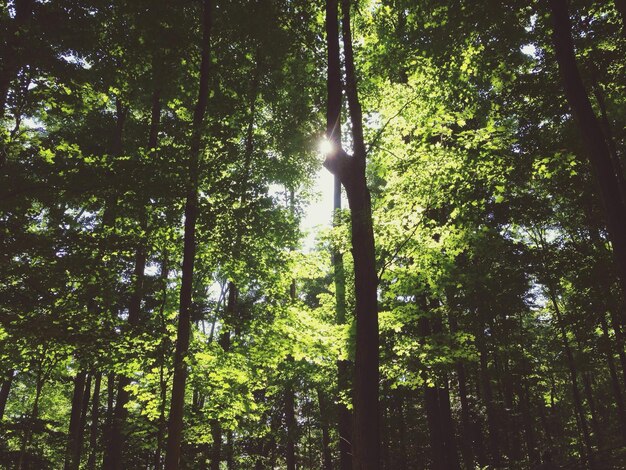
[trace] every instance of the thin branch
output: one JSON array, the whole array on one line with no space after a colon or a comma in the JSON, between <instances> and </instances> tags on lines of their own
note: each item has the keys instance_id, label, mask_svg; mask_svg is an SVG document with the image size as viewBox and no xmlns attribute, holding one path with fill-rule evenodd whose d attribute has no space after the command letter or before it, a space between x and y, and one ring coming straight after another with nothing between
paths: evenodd
<instances>
[{"instance_id":1,"label":"thin branch","mask_svg":"<svg viewBox=\"0 0 626 470\"><path fill-rule=\"evenodd\" d=\"M388 119L385 123L378 131L371 142L366 149L366 155L369 154L372 147L376 146L377 142L381 137L383 133L390 123L396 118L411 104L417 100L420 96L415 96L404 104L395 114Z\"/></svg>"}]
</instances>

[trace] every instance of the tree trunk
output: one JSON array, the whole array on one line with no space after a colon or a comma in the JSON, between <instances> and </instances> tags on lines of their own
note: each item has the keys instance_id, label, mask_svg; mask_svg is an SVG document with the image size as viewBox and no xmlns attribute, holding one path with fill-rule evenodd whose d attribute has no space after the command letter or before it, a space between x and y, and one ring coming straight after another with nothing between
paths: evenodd
<instances>
[{"instance_id":1,"label":"tree trunk","mask_svg":"<svg viewBox=\"0 0 626 470\"><path fill-rule=\"evenodd\" d=\"M320 415L320 425L322 433L322 458L323 470L333 470L332 459L332 454L330 444L329 418L330 412L330 407L327 399L322 389L318 387L317 392Z\"/></svg>"},{"instance_id":2,"label":"tree trunk","mask_svg":"<svg viewBox=\"0 0 626 470\"><path fill-rule=\"evenodd\" d=\"M351 431L352 413L345 402L338 401L337 406L337 425L339 457L339 470L350 470L352 466ZM332 259L334 273L335 295L336 306L335 311L335 321L337 325L343 325L347 322L346 307L345 273L342 253L337 248L333 248ZM330 137L334 133L334 145L341 142L341 127L339 123L341 107L341 90L332 90L332 94L339 92L339 96L329 97L329 107L331 101L335 101L335 109L329 110L327 122L326 135ZM350 376L352 365L350 359L337 360L338 388L339 393L348 392L350 385ZM340 214L342 206L341 197L341 181L336 174L334 180L333 215L333 226L337 227L340 223ZM336 43L333 47L337 47L337 60L338 58L338 37ZM336 109L337 99L340 107ZM338 70L339 64L335 64Z\"/></svg>"},{"instance_id":3,"label":"tree trunk","mask_svg":"<svg viewBox=\"0 0 626 470\"><path fill-rule=\"evenodd\" d=\"M226 457L227 470L235 470L234 449L234 434L232 430L229 430L227 433L225 459Z\"/></svg>"},{"instance_id":4,"label":"tree trunk","mask_svg":"<svg viewBox=\"0 0 626 470\"><path fill-rule=\"evenodd\" d=\"M23 470L28 467L28 462L27 453L30 447L34 422L39 418L39 404L45 380L41 371L37 375L35 390L35 395L29 418L29 421L25 430L20 448L17 466L17 470Z\"/></svg>"},{"instance_id":5,"label":"tree trunk","mask_svg":"<svg viewBox=\"0 0 626 470\"><path fill-rule=\"evenodd\" d=\"M211 425L211 432L213 440L211 451L211 459L210 470L219 470L220 468L221 455L222 439L221 435L222 431L220 424L218 420L212 420Z\"/></svg>"},{"instance_id":6,"label":"tree trunk","mask_svg":"<svg viewBox=\"0 0 626 470\"><path fill-rule=\"evenodd\" d=\"M296 470L296 458L295 449L296 429L295 406L295 397L293 387L289 379L285 388L284 408L286 431L286 462L287 470Z\"/></svg>"},{"instance_id":7,"label":"tree trunk","mask_svg":"<svg viewBox=\"0 0 626 470\"><path fill-rule=\"evenodd\" d=\"M346 191L351 211L352 233L352 248L354 263L356 310L356 351L355 355L353 465L355 470L376 470L380 468L380 444L378 387L379 383L377 280L370 196L365 176L366 152L362 127L362 115L357 93L350 23L350 0L342 0L343 18L343 39L346 75L346 94L348 98L354 155L350 156L343 150L334 132L328 137L334 147L327 156L324 165L339 178ZM336 122L339 127L341 85L339 63L337 1L327 0L326 21L328 52L328 100L327 122Z\"/></svg>"},{"instance_id":8,"label":"tree trunk","mask_svg":"<svg viewBox=\"0 0 626 470\"><path fill-rule=\"evenodd\" d=\"M160 352L159 371L159 382L160 392L159 417L157 423L156 436L157 444L154 456L154 466L155 470L161 470L162 464L162 452L167 423L165 414L166 412L167 388L167 379L165 373L165 361L167 345L166 343L167 333L167 327L164 310L167 303L168 291L168 281L167 279L169 271L168 262L168 253L166 249L163 252L163 258L161 263L160 276L160 281L162 292L161 304L159 308L159 325L161 336Z\"/></svg>"},{"instance_id":9,"label":"tree trunk","mask_svg":"<svg viewBox=\"0 0 626 470\"><path fill-rule=\"evenodd\" d=\"M102 373L98 372L96 375L93 393L92 404L91 418L90 441L89 445L90 449L87 465L87 470L95 470L96 466L98 443L99 406L100 402L100 390Z\"/></svg>"},{"instance_id":10,"label":"tree trunk","mask_svg":"<svg viewBox=\"0 0 626 470\"><path fill-rule=\"evenodd\" d=\"M10 392L12 383L15 375L15 370L10 370L2 384L0 388L0 422L3 419L4 413Z\"/></svg>"},{"instance_id":11,"label":"tree trunk","mask_svg":"<svg viewBox=\"0 0 626 470\"><path fill-rule=\"evenodd\" d=\"M87 373L84 371L79 371L74 380L74 389L72 401L69 429L64 468L66 470L77 470L80 464L80 451L79 447L80 441L80 435L82 431L80 427L84 396L85 384Z\"/></svg>"},{"instance_id":12,"label":"tree trunk","mask_svg":"<svg viewBox=\"0 0 626 470\"><path fill-rule=\"evenodd\" d=\"M528 387L524 384L524 378L522 377L518 383L518 394L520 401L520 408L522 419L526 448L529 461L532 467L539 465L540 457L537 448L536 436L534 420L531 411L531 405Z\"/></svg>"},{"instance_id":13,"label":"tree trunk","mask_svg":"<svg viewBox=\"0 0 626 470\"><path fill-rule=\"evenodd\" d=\"M195 243L196 221L198 214L198 173L202 131L209 95L210 37L211 39L212 0L203 0L201 57L198 98L194 112L192 127L192 136L190 146L186 202L185 207L184 240L182 274L180 293L180 306L178 322L176 347L174 361L174 374L168 426L168 434L165 466L165 470L177 470L179 466L183 426L183 418L186 380L188 374L186 362L190 340L193 279L193 274L196 248Z\"/></svg>"},{"instance_id":14,"label":"tree trunk","mask_svg":"<svg viewBox=\"0 0 626 470\"><path fill-rule=\"evenodd\" d=\"M603 340L606 357L611 379L611 383L615 400L622 437L622 440L626 442L626 409L625 411L623 396L617 373L613 354L611 344L611 340L609 334L608 326L604 313L600 317L600 322L603 334Z\"/></svg>"},{"instance_id":15,"label":"tree trunk","mask_svg":"<svg viewBox=\"0 0 626 470\"><path fill-rule=\"evenodd\" d=\"M553 290L549 286L549 297L552 303L557 319L557 327L560 333L567 362L572 388L573 397L577 419L583 439L584 451L584 456L587 460L591 459L592 448L588 426L578 385L577 372L573 356L565 328L559 305Z\"/></svg>"},{"instance_id":16,"label":"tree trunk","mask_svg":"<svg viewBox=\"0 0 626 470\"><path fill-rule=\"evenodd\" d=\"M488 353L484 335L484 326L481 321L476 337L476 344L479 354L479 380L482 398L486 411L488 435L488 448L492 464L497 468L500 464L501 460L500 432L498 424L497 413L493 397L493 392L488 365Z\"/></svg>"},{"instance_id":17,"label":"tree trunk","mask_svg":"<svg viewBox=\"0 0 626 470\"><path fill-rule=\"evenodd\" d=\"M126 438L125 425L128 413L126 406L130 397L127 389L130 384L130 377L121 375L118 381L116 406L107 446L104 457L104 467L113 470L120 470L124 469L123 460L123 455ZM147 258L146 246L144 241L145 233L148 229L147 224L147 209L143 196L139 196L141 200L140 206L139 225L144 233L136 248L133 278L134 284L128 310L128 325L131 335L139 323L141 314L141 303L143 296L145 273L145 269ZM153 155L158 144L158 129L160 121L161 106L159 90L155 90L153 94L151 112L151 119L149 128L148 149Z\"/></svg>"},{"instance_id":18,"label":"tree trunk","mask_svg":"<svg viewBox=\"0 0 626 470\"><path fill-rule=\"evenodd\" d=\"M424 385L424 407L426 411L430 441L432 468L436 470L451 470L460 468L455 442L448 387L446 382L443 387L438 385L432 386ZM419 332L424 342L434 333L441 333L443 328L440 319L432 320L432 329L430 318L422 317L419 321ZM424 298L424 310L428 306Z\"/></svg>"},{"instance_id":19,"label":"tree trunk","mask_svg":"<svg viewBox=\"0 0 626 470\"><path fill-rule=\"evenodd\" d=\"M594 112L579 72L576 60L567 0L550 0L554 27L553 36L556 57L562 77L566 96L579 127L583 142L586 148L589 161L594 172L603 207L610 239L613 246L613 254L619 269L622 292L626 297L626 216L626 210L621 198L618 181L614 169L609 148L605 139L602 128Z\"/></svg>"}]
</instances>

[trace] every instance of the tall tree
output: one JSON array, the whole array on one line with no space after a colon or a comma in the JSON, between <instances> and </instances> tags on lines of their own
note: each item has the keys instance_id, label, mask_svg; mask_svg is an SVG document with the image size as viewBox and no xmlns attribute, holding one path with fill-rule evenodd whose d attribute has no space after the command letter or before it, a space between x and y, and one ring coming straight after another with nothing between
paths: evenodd
<instances>
[{"instance_id":1,"label":"tall tree","mask_svg":"<svg viewBox=\"0 0 626 470\"><path fill-rule=\"evenodd\" d=\"M213 10L213 0L202 0L201 26L202 34L199 82L197 100L193 115L186 188L182 277L180 292L180 304L174 365L174 372L171 403L168 424L168 433L165 470L174 470L179 468L183 425L183 415L185 395L185 388L188 372L187 358L191 333L191 319L194 266L196 247L196 223L198 215L198 202L199 160L201 155L203 127L209 96L210 51Z\"/></svg>"},{"instance_id":2,"label":"tall tree","mask_svg":"<svg viewBox=\"0 0 626 470\"><path fill-rule=\"evenodd\" d=\"M366 150L362 127L362 114L357 88L350 20L350 1L342 1L342 25L346 78L346 92L352 129L353 155L347 154L343 149L341 143L333 133L328 138L333 145L324 162L326 168L339 178L346 191L351 213L352 244L354 263L356 310L356 330L354 396L353 461L353 468L364 469L380 469L380 441L378 396L379 376L377 281L370 195L367 185L365 170L366 166ZM341 85L340 79L338 38L339 34L337 1L328 0L326 10L328 57L328 97L327 122L335 122L339 125Z\"/></svg>"},{"instance_id":3,"label":"tall tree","mask_svg":"<svg viewBox=\"0 0 626 470\"><path fill-rule=\"evenodd\" d=\"M620 273L623 294L626 296L626 216L626 207L622 200L617 176L611 158L611 153L603 132L602 127L592 107L578 68L572 36L570 14L567 0L550 0L553 24L553 38L556 58L560 70L567 99L577 122L590 164L594 172L603 207L610 238L613 247L615 259Z\"/></svg>"}]
</instances>

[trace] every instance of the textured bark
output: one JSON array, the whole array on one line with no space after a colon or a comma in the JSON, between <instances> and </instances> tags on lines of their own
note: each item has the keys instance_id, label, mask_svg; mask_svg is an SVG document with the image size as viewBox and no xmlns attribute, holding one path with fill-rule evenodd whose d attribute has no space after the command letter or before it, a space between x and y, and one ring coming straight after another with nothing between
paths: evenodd
<instances>
[{"instance_id":1,"label":"textured bark","mask_svg":"<svg viewBox=\"0 0 626 470\"><path fill-rule=\"evenodd\" d=\"M611 157L611 153L604 136L602 128L594 112L578 69L571 31L571 24L567 0L550 0L553 24L553 39L556 57L561 74L566 96L580 130L580 134L586 149L588 158L595 175L597 186L601 199L610 240L613 246L614 258L619 268L622 292L626 297L626 216L626 209L622 201L617 177Z\"/></svg>"},{"instance_id":2,"label":"textured bark","mask_svg":"<svg viewBox=\"0 0 626 470\"><path fill-rule=\"evenodd\" d=\"M327 137L335 145L323 164L339 178L346 191L351 211L352 233L351 237L355 279L356 319L356 339L354 391L353 468L360 470L380 469L379 399L378 395L379 379L377 281L370 195L365 177L366 153L362 127L362 114L357 92L350 24L350 1L344 0L342 4L343 19L342 26L346 79L346 95L348 99L354 155L350 156L342 149L334 133ZM328 54L328 98L327 123L339 115L341 87L337 39L338 35L337 2L328 0L326 14Z\"/></svg>"},{"instance_id":3,"label":"textured bark","mask_svg":"<svg viewBox=\"0 0 626 470\"><path fill-rule=\"evenodd\" d=\"M168 426L168 434L165 466L165 470L178 470L181 452L185 388L188 373L186 362L190 339L193 277L196 247L195 243L196 221L198 214L198 164L200 155L202 130L208 102L209 92L210 43L211 33L212 11L212 0L203 0L201 58L198 96L193 118L189 158L189 171L186 192L182 276L180 292L180 306L178 322L176 347L174 361L174 374Z\"/></svg>"}]
</instances>

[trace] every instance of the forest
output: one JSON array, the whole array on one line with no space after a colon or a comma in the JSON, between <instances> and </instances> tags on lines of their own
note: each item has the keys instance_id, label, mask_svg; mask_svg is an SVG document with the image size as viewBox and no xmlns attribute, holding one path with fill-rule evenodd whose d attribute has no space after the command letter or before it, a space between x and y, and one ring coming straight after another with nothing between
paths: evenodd
<instances>
[{"instance_id":1,"label":"forest","mask_svg":"<svg viewBox=\"0 0 626 470\"><path fill-rule=\"evenodd\" d=\"M11 470L188 470L331 470L626 469L626 0L177 0L0 0L0 468Z\"/></svg>"}]
</instances>

